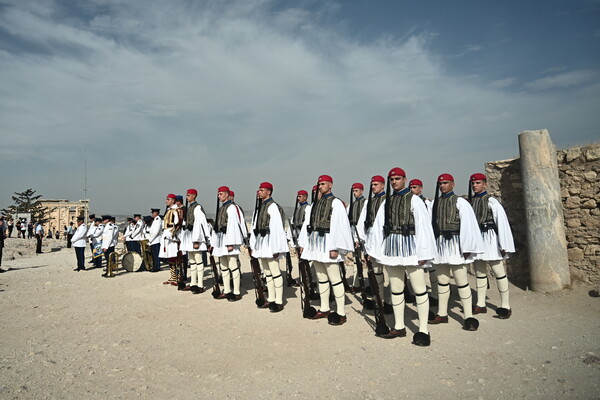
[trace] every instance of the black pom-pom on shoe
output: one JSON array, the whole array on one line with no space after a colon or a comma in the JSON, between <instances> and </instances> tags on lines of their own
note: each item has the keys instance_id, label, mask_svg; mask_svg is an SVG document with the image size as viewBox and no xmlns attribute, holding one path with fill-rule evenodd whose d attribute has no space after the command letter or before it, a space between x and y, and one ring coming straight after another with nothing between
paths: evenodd
<instances>
[{"instance_id":1,"label":"black pom-pom on shoe","mask_svg":"<svg viewBox=\"0 0 600 400\"><path fill-rule=\"evenodd\" d=\"M413 337L413 344L422 347L430 346L431 340L430 334L426 334L422 332L417 332Z\"/></svg>"},{"instance_id":2,"label":"black pom-pom on shoe","mask_svg":"<svg viewBox=\"0 0 600 400\"><path fill-rule=\"evenodd\" d=\"M471 318L467 318L464 323L464 329L470 331L477 331L477 330L479 326L479 322L476 318L470 317Z\"/></svg>"}]
</instances>

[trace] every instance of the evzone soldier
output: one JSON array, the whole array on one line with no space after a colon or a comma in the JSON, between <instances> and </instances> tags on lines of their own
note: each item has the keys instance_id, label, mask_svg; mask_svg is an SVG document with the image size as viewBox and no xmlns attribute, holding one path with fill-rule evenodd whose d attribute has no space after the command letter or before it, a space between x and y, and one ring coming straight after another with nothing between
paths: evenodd
<instances>
[{"instance_id":1,"label":"evzone soldier","mask_svg":"<svg viewBox=\"0 0 600 400\"><path fill-rule=\"evenodd\" d=\"M240 252L240 247L243 242L242 233L242 227L240 224L239 210L229 198L229 187L223 186L218 189L217 211L216 216L215 226L211 243L213 247L213 255L219 257L220 267L223 281L224 289L218 299L223 299L227 298L230 301L237 301L242 298L240 290L241 276L240 268L237 262ZM233 280L233 289L231 280Z\"/></svg>"},{"instance_id":2,"label":"evzone soldier","mask_svg":"<svg viewBox=\"0 0 600 400\"><path fill-rule=\"evenodd\" d=\"M250 239L250 246L253 257L257 258L265 275L268 293L267 301L262 308L269 308L271 312L278 312L283 310L283 279L279 264L279 260L283 258L285 253L289 251L286 234L284 228L284 215L283 210L272 198L273 185L268 182L264 182L259 185L258 194L259 202L258 212L254 215Z\"/></svg>"},{"instance_id":3,"label":"evzone soldier","mask_svg":"<svg viewBox=\"0 0 600 400\"><path fill-rule=\"evenodd\" d=\"M358 245L359 238L355 237L356 233L354 227L357 226L361 213L366 201L363 194L364 192L364 188L363 184L359 183L353 183L351 187L351 199L350 203L348 207L348 217L350 221L350 225L352 230L352 234L356 245ZM359 292L359 280L357 270L354 273L353 283L352 287L354 292Z\"/></svg>"},{"instance_id":4,"label":"evzone soldier","mask_svg":"<svg viewBox=\"0 0 600 400\"><path fill-rule=\"evenodd\" d=\"M380 261L388 272L395 325L385 337L389 338L406 337L406 330L404 322L405 306L405 300L404 293L407 274L416 298L417 312L419 320L419 330L413 337L413 343L420 346L430 346L430 338L428 324L429 301L424 271L436 254L435 241L428 210L425 204L419 197L414 195L406 185L406 174L401 168L395 167L388 172L388 188L386 198L383 204L379 209L372 228L374 241L380 245Z\"/></svg>"},{"instance_id":5,"label":"evzone soldier","mask_svg":"<svg viewBox=\"0 0 600 400\"><path fill-rule=\"evenodd\" d=\"M159 258L164 258L168 261L170 272L170 278L162 284L178 286L178 269L180 266L181 260L179 248L180 240L181 228L183 221L180 216L179 210L176 204L176 195L172 194L167 194L166 201L167 209L165 213L163 224L163 230L161 236Z\"/></svg>"},{"instance_id":6,"label":"evzone soldier","mask_svg":"<svg viewBox=\"0 0 600 400\"><path fill-rule=\"evenodd\" d=\"M182 241L182 249L188 253L189 270L191 279L189 290L194 294L199 294L205 292L204 283L204 272L203 253L208 250L206 240L209 230L205 212L201 205L196 201L197 197L197 189L188 189L186 196L188 203L188 207L186 213L185 232L185 240Z\"/></svg>"},{"instance_id":7,"label":"evzone soldier","mask_svg":"<svg viewBox=\"0 0 600 400\"><path fill-rule=\"evenodd\" d=\"M110 216L106 215L102 217L104 227L101 238L102 246L102 250L104 254L107 267L108 268L110 254L114 252L117 243L118 237L118 229L116 225L112 222L113 218ZM102 276L107 277L107 268Z\"/></svg>"},{"instance_id":8,"label":"evzone soldier","mask_svg":"<svg viewBox=\"0 0 600 400\"><path fill-rule=\"evenodd\" d=\"M497 199L490 196L487 192L487 177L483 174L477 173L470 176L470 185L469 196L479 227L483 241L484 252L475 257L474 265L476 273L477 285L477 301L473 309L473 314L486 313L487 270L489 265L495 277L501 300L501 306L495 311L500 319L508 319L512 313L509 302L509 287L504 260L510 253L515 253L514 242L507 216L504 209ZM474 194L471 196L471 189Z\"/></svg>"},{"instance_id":9,"label":"evzone soldier","mask_svg":"<svg viewBox=\"0 0 600 400\"><path fill-rule=\"evenodd\" d=\"M345 309L345 292L338 262L343 261L345 254L354 248L349 222L343 202L335 197L331 191L333 184L333 179L327 175L321 175L318 179L318 189L320 196L312 205L310 212L310 218L306 219L302 227L299 242L302 257L307 260L312 261L316 271L320 296L320 309L312 319L328 318L329 324L334 325L343 325L347 320ZM336 312L329 312L330 282L334 293L336 305Z\"/></svg>"},{"instance_id":10,"label":"evzone soldier","mask_svg":"<svg viewBox=\"0 0 600 400\"><path fill-rule=\"evenodd\" d=\"M379 175L371 177L369 198L364 203L357 225L357 230L359 237L354 239L364 240L365 249L372 265L374 274L377 280L380 297L384 300L384 283L385 281L383 267L379 260L381 255L380 252L380 234L372 229L376 217L385 199L386 194L385 189L385 179ZM384 306L386 314L392 312L392 305L385 302Z\"/></svg>"},{"instance_id":11,"label":"evzone soldier","mask_svg":"<svg viewBox=\"0 0 600 400\"><path fill-rule=\"evenodd\" d=\"M295 207L294 214L292 219L292 223L295 227L296 231L300 231L304 222L306 213L306 209L309 205L307 199L308 201L308 192L304 190L299 190L297 193L297 206Z\"/></svg>"},{"instance_id":12,"label":"evzone soldier","mask_svg":"<svg viewBox=\"0 0 600 400\"><path fill-rule=\"evenodd\" d=\"M99 218L98 219L94 218L94 223L88 228L87 233L87 238L91 245L92 253L92 261L94 265L93 268L102 268L102 256L95 257L94 255L97 247L102 245L102 238L104 227Z\"/></svg>"},{"instance_id":13,"label":"evzone soldier","mask_svg":"<svg viewBox=\"0 0 600 400\"><path fill-rule=\"evenodd\" d=\"M478 329L479 323L477 319L473 318L471 293L467 276L467 265L473 262L476 255L483 252L483 245L478 225L472 208L468 201L456 195L453 191L455 183L452 175L445 173L438 177L433 209L433 225L437 249L434 261L438 275L438 297L439 303L438 314L429 322L433 324L448 323L448 305L450 294L450 271L454 277L463 309L464 319L464 329L474 331ZM438 191L442 193L438 198Z\"/></svg>"},{"instance_id":14,"label":"evzone soldier","mask_svg":"<svg viewBox=\"0 0 600 400\"><path fill-rule=\"evenodd\" d=\"M411 191L414 195L419 197L425 204L428 210L429 215L431 220L433 206L433 202L422 194L423 188L423 182L419 179L412 179L409 183L409 187ZM428 263L428 267L425 272L428 272L431 289L430 296L430 303L433 307L438 305L437 294L437 276L434 265L432 263Z\"/></svg>"},{"instance_id":15,"label":"evzone soldier","mask_svg":"<svg viewBox=\"0 0 600 400\"><path fill-rule=\"evenodd\" d=\"M150 247L152 255L153 263L153 268L151 272L160 272L160 260L159 256L160 250L160 244L163 227L162 219L159 214L161 209L152 208L151 211L151 216L153 219L148 232L148 243Z\"/></svg>"}]
</instances>

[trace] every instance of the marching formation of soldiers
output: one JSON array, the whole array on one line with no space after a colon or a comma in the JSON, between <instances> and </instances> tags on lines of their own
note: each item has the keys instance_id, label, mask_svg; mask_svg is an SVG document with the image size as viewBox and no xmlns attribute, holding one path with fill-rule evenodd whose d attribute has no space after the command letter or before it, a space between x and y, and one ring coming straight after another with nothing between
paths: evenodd
<instances>
[{"instance_id":1,"label":"marching formation of soldiers","mask_svg":"<svg viewBox=\"0 0 600 400\"><path fill-rule=\"evenodd\" d=\"M423 183L417 179L408 180L403 169L395 167L386 176L376 175L371 178L368 197L364 197L364 187L360 182L352 184L350 205L346 205L332 193L333 179L328 175L320 175L310 197L308 191L299 189L292 219L286 222L282 207L273 200L273 184L261 182L256 193L256 203L249 231L243 211L234 201L234 193L226 186L219 187L215 221L209 220L204 209L197 201L198 192L194 189L187 190L185 206L182 196L167 194L164 219L158 209L152 209L152 215L147 218L135 213L123 233L128 252L151 253L151 272L160 271L160 260L168 262L170 277L163 283L194 294L205 293L204 268L211 265L214 278L213 298L235 302L242 299L239 253L242 246L247 246L250 254L258 307L277 313L284 309L284 279L279 260L287 259L287 285L300 285L304 318L317 319L327 318L330 325L338 326L346 323L345 292L360 293L364 309L374 309L377 336L391 338L406 337L405 316L406 302L415 302L418 318L418 330L413 337L413 344L427 347L431 341L428 324L447 324L451 277L456 284L464 318L463 329L477 331L480 322L473 315L487 312L488 266L495 276L502 304L496 310L499 319L511 317L506 269L503 260L515 251L512 235L505 212L500 203L487 193L486 176L479 173L471 175L467 200L454 193L455 179L447 172L438 176L434 201L422 197ZM119 232L113 217L90 215L91 224L87 227L81 217L72 240L78 262L77 271L84 269L83 250L89 241L95 267L101 267L102 256L108 261L116 246ZM297 249L300 283L291 278L290 242ZM468 266L472 262L476 273L476 301L474 306L468 281ZM347 283L344 260L351 254L356 266L352 284ZM393 313L395 325L388 328L384 313ZM319 309L310 308L310 300L319 300ZM365 281L363 266L367 267L368 285ZM390 286L384 288L385 276Z\"/></svg>"}]
</instances>

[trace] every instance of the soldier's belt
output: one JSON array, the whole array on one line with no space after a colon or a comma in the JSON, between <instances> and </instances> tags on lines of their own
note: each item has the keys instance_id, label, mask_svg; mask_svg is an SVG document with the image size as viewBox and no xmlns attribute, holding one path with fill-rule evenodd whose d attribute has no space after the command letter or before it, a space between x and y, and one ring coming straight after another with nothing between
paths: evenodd
<instances>
[{"instance_id":1,"label":"soldier's belt","mask_svg":"<svg viewBox=\"0 0 600 400\"><path fill-rule=\"evenodd\" d=\"M388 227L384 226L384 232L386 235L393 234L400 234L405 236L410 235L414 235L415 233L415 229L414 225L404 225L400 226L394 226Z\"/></svg>"},{"instance_id":2,"label":"soldier's belt","mask_svg":"<svg viewBox=\"0 0 600 400\"><path fill-rule=\"evenodd\" d=\"M330 228L317 228L310 226L308 226L307 229L308 233L310 234L314 231L318 233L320 237L321 236L324 236L325 234L330 232Z\"/></svg>"},{"instance_id":3,"label":"soldier's belt","mask_svg":"<svg viewBox=\"0 0 600 400\"><path fill-rule=\"evenodd\" d=\"M485 232L491 229L496 230L497 228L496 224L492 222L485 222L487 223L483 223L479 224L479 229L480 227L481 232Z\"/></svg>"},{"instance_id":4,"label":"soldier's belt","mask_svg":"<svg viewBox=\"0 0 600 400\"><path fill-rule=\"evenodd\" d=\"M436 238L440 237L438 236L443 236L445 240L450 240L455 236L459 235L461 231L457 230L443 230L441 231L436 231L435 234Z\"/></svg>"},{"instance_id":5,"label":"soldier's belt","mask_svg":"<svg viewBox=\"0 0 600 400\"><path fill-rule=\"evenodd\" d=\"M270 231L267 227L267 229L254 229L253 231L255 236L264 236L270 233Z\"/></svg>"}]
</instances>

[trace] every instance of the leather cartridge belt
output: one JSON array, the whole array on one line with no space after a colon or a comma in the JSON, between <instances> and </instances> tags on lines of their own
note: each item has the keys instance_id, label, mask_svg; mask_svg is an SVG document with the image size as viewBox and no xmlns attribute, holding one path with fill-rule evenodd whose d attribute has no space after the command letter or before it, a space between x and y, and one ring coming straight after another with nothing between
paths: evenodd
<instances>
[{"instance_id":1,"label":"leather cartridge belt","mask_svg":"<svg viewBox=\"0 0 600 400\"><path fill-rule=\"evenodd\" d=\"M402 225L398 226L384 227L384 232L386 235L393 234L400 234L404 236L410 235L414 235L415 233L415 226L413 225Z\"/></svg>"},{"instance_id":2,"label":"leather cartridge belt","mask_svg":"<svg viewBox=\"0 0 600 400\"><path fill-rule=\"evenodd\" d=\"M319 235L320 236L324 236L325 234L330 232L330 229L328 228L313 228L311 225L307 226L307 231L310 235L313 231L316 231Z\"/></svg>"},{"instance_id":3,"label":"leather cartridge belt","mask_svg":"<svg viewBox=\"0 0 600 400\"><path fill-rule=\"evenodd\" d=\"M189 231L192 231L193 230L193 226L186 226L185 229Z\"/></svg>"},{"instance_id":4,"label":"leather cartridge belt","mask_svg":"<svg viewBox=\"0 0 600 400\"><path fill-rule=\"evenodd\" d=\"M169 228L173 227L175 225L171 224L167 224L166 227Z\"/></svg>"},{"instance_id":5,"label":"leather cartridge belt","mask_svg":"<svg viewBox=\"0 0 600 400\"><path fill-rule=\"evenodd\" d=\"M270 230L267 228L263 229L254 229L253 231L255 236L265 236L270 233Z\"/></svg>"},{"instance_id":6,"label":"leather cartridge belt","mask_svg":"<svg viewBox=\"0 0 600 400\"><path fill-rule=\"evenodd\" d=\"M440 230L435 232L435 237L438 238L439 236L443 236L445 240L450 240L455 236L459 235L461 231L457 230Z\"/></svg>"},{"instance_id":7,"label":"leather cartridge belt","mask_svg":"<svg viewBox=\"0 0 600 400\"><path fill-rule=\"evenodd\" d=\"M218 230L218 232L222 233L226 233L227 231L227 227L225 226L221 227Z\"/></svg>"},{"instance_id":8,"label":"leather cartridge belt","mask_svg":"<svg viewBox=\"0 0 600 400\"><path fill-rule=\"evenodd\" d=\"M485 222L478 225L481 231L482 232L486 232L491 229L496 230L497 228L496 224L493 222Z\"/></svg>"}]
</instances>

